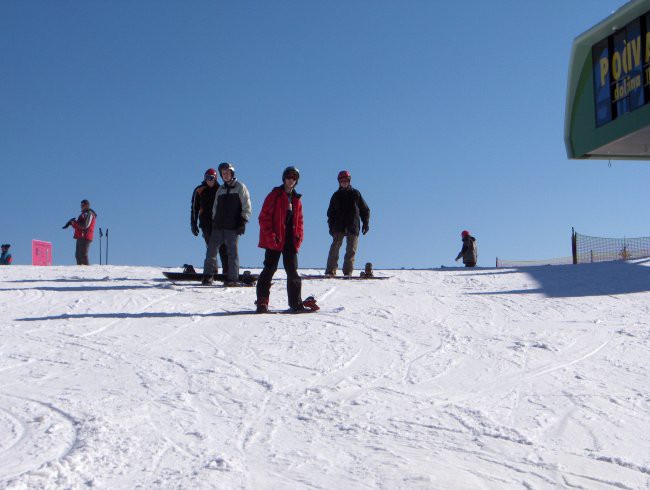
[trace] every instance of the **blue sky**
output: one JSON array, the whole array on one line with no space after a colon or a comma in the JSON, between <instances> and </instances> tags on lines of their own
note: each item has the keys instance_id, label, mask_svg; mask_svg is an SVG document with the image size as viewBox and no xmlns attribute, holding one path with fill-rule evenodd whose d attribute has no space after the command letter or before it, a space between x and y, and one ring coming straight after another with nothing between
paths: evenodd
<instances>
[{"instance_id":1,"label":"blue sky","mask_svg":"<svg viewBox=\"0 0 650 490\"><path fill-rule=\"evenodd\" d=\"M300 266L324 268L329 244L325 213L340 169L348 169L371 208L371 230L360 242L356 265L371 261L378 267L435 267L452 264L460 248L460 230L469 229L479 240L479 265L492 266L496 258L527 260L570 256L570 230L597 236L647 236L647 188L650 166L643 162L568 161L563 140L565 92L572 39L622 6L622 0L519 1L355 1L38 1L0 0L0 140L1 188L0 241L11 243L16 264L30 263L31 238L53 241L55 264L74 264L73 233L60 227L79 211L79 200L88 198L99 215L98 226L110 229L110 264L176 266L185 263L203 264L204 243L189 232L190 195L206 169L230 160L252 195L254 216L239 245L242 265L261 266L264 252L258 248L257 216L264 198L280 181L283 167L295 164L302 172L298 190L303 193L306 238L300 253ZM91 262L99 262L98 242L91 249Z\"/></svg>"}]
</instances>

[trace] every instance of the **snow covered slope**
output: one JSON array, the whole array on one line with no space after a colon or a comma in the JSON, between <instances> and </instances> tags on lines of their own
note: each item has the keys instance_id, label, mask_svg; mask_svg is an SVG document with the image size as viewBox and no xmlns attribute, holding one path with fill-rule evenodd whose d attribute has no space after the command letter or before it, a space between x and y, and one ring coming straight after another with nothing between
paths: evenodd
<instances>
[{"instance_id":1,"label":"snow covered slope","mask_svg":"<svg viewBox=\"0 0 650 490\"><path fill-rule=\"evenodd\" d=\"M377 271L393 278L383 281L304 281L303 295L316 294L323 310L311 315L251 315L255 293L252 288L209 288L167 283L158 268L104 266L39 268L22 266L0 267L0 487L17 488L322 488L649 488L650 480L650 379L647 368L650 357L650 270L644 262L499 270ZM286 307L286 283L280 271L272 289L271 307Z\"/></svg>"}]
</instances>

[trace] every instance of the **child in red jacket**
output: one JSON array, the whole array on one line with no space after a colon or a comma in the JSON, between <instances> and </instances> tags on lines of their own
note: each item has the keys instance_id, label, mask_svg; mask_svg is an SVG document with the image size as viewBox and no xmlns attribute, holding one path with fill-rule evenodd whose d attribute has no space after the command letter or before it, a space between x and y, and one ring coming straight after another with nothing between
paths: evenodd
<instances>
[{"instance_id":1,"label":"child in red jacket","mask_svg":"<svg viewBox=\"0 0 650 490\"><path fill-rule=\"evenodd\" d=\"M297 168L290 166L285 169L282 175L283 185L273 189L266 198L259 216L260 234L259 247L265 249L264 268L257 281L257 313L264 313L268 312L271 281L277 269L280 257L283 256L283 263L287 276L287 289L289 308L296 313L308 309L317 310L313 297L308 301L303 302L301 298L301 279L298 273L298 252L304 236L302 203L301 196L295 190L300 174Z\"/></svg>"}]
</instances>

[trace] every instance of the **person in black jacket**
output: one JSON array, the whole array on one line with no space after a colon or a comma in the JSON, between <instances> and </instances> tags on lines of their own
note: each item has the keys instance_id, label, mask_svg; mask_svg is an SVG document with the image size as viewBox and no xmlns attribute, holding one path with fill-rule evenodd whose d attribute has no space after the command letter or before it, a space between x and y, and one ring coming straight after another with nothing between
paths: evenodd
<instances>
[{"instance_id":1,"label":"person in black jacket","mask_svg":"<svg viewBox=\"0 0 650 490\"><path fill-rule=\"evenodd\" d=\"M333 239L328 256L325 275L335 275L338 266L339 252L344 238L346 238L346 250L343 263L343 275L351 275L354 268L354 262L360 231L365 235L369 229L369 223L370 211L360 192L351 186L351 175L349 171L343 170L338 175L339 189L332 195L327 213L329 232Z\"/></svg>"},{"instance_id":2,"label":"person in black jacket","mask_svg":"<svg viewBox=\"0 0 650 490\"><path fill-rule=\"evenodd\" d=\"M10 244L2 244L1 246L0 265L11 265L12 263L12 256L9 252Z\"/></svg>"},{"instance_id":3,"label":"person in black jacket","mask_svg":"<svg viewBox=\"0 0 650 490\"><path fill-rule=\"evenodd\" d=\"M199 236L199 227L207 247L209 243L212 227L212 211L217 190L219 186L217 180L217 170L210 168L205 172L203 182L195 188L192 195L191 214L191 229L194 236ZM228 259L225 244L219 248L219 255L221 259L224 274L227 273L227 269ZM218 272L215 268L214 273Z\"/></svg>"},{"instance_id":4,"label":"person in black jacket","mask_svg":"<svg viewBox=\"0 0 650 490\"><path fill-rule=\"evenodd\" d=\"M475 267L476 265L478 256L476 240L467 230L462 230L461 237L463 245L461 250L457 256L455 260L458 261L462 257L465 267Z\"/></svg>"}]
</instances>

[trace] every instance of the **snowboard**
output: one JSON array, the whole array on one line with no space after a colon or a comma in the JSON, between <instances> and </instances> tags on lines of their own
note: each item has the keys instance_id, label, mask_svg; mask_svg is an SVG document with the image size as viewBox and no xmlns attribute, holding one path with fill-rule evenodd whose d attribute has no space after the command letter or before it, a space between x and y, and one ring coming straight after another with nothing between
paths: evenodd
<instances>
[{"instance_id":1,"label":"snowboard","mask_svg":"<svg viewBox=\"0 0 650 490\"><path fill-rule=\"evenodd\" d=\"M228 316L233 315L257 315L261 316L268 315L280 315L284 314L291 315L296 315L316 313L318 310L304 310L297 312L289 309L283 310L270 310L264 313L258 313L254 310L246 310L234 311L226 310L223 314Z\"/></svg>"},{"instance_id":2,"label":"snowboard","mask_svg":"<svg viewBox=\"0 0 650 490\"><path fill-rule=\"evenodd\" d=\"M336 276L328 275L310 274L312 275L302 275L301 278L306 280L323 279L353 280L383 280L388 279L393 276L383 276L379 277L374 275L370 276L364 275L354 276L334 275Z\"/></svg>"},{"instance_id":3,"label":"snowboard","mask_svg":"<svg viewBox=\"0 0 650 490\"><path fill-rule=\"evenodd\" d=\"M365 280L376 279L378 280L387 279L391 276L384 276L378 277L374 276L373 265L370 261L365 264L364 270L360 272L359 276L334 275L318 274L310 275L306 275L300 276L304 279L328 279L351 280Z\"/></svg>"},{"instance_id":4,"label":"snowboard","mask_svg":"<svg viewBox=\"0 0 650 490\"><path fill-rule=\"evenodd\" d=\"M194 281L201 282L203 279L203 273L179 272L163 271L163 275L168 279L172 281ZM255 285L260 274L252 274L248 271L243 271L245 272L239 275L239 281L247 285ZM220 281L224 282L227 281L227 276L223 274L214 274L213 277L215 281Z\"/></svg>"}]
</instances>

